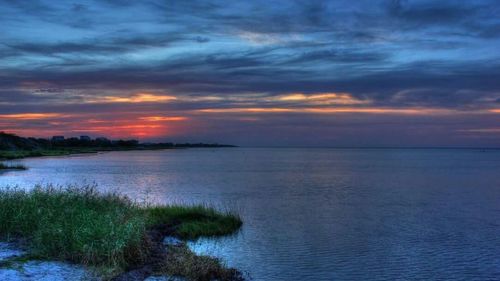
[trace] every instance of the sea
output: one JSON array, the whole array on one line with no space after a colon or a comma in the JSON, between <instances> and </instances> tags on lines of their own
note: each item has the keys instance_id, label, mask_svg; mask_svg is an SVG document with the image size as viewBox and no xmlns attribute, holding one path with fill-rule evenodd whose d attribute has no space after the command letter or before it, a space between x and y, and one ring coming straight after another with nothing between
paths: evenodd
<instances>
[{"instance_id":1,"label":"sea","mask_svg":"<svg viewBox=\"0 0 500 281\"><path fill-rule=\"evenodd\" d=\"M238 213L243 219L243 228L233 235L220 238L205 238L188 242L196 253L217 256L226 264L238 268L251 280L273 281L282 280L500 280L500 150L487 149L367 149L301 148L198 148L154 151L132 151L23 159L9 162L24 164L30 168L26 171L12 171L0 173L0 188L14 187L29 189L37 185L96 185L100 191L123 193L139 203L158 204L200 204Z\"/></svg>"}]
</instances>

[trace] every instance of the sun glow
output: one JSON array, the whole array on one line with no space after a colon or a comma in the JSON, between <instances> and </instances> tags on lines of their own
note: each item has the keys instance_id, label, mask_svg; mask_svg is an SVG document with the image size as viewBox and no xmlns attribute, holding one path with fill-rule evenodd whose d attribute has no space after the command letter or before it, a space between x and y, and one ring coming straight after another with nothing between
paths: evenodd
<instances>
[{"instance_id":1,"label":"sun glow","mask_svg":"<svg viewBox=\"0 0 500 281\"><path fill-rule=\"evenodd\" d=\"M169 133L169 128L163 124L137 123L132 123L129 121L111 121L106 124L84 126L70 129L70 131L77 133L91 133L97 135L103 135L116 138L139 137L154 137L168 135Z\"/></svg>"},{"instance_id":2,"label":"sun glow","mask_svg":"<svg viewBox=\"0 0 500 281\"><path fill-rule=\"evenodd\" d=\"M186 123L181 122L190 119L183 116L164 116L157 114L149 116L142 113L114 112L112 113L98 115L88 114L74 114L70 115L55 113L32 113L0 114L0 131L4 130L16 133L38 137L50 137L54 135L64 135L68 136L86 134L94 136L105 136L115 138L148 138L170 136L182 131ZM46 128L43 130L33 128L40 124L45 124ZM22 124L23 129L17 128Z\"/></svg>"}]
</instances>

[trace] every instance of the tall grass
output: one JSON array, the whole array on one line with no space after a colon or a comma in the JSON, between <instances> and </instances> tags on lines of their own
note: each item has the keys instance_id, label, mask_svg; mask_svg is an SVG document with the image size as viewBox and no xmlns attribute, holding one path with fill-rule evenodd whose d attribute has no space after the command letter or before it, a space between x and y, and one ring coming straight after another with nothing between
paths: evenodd
<instances>
[{"instance_id":1,"label":"tall grass","mask_svg":"<svg viewBox=\"0 0 500 281\"><path fill-rule=\"evenodd\" d=\"M222 213L212 208L204 206L153 206L144 210L148 213L149 221L147 222L151 225L161 224L167 222L172 222L176 224L175 231L176 235L185 239L194 239L203 236L220 236L230 234L241 227L242 223L241 219L238 215L226 212L227 213Z\"/></svg>"},{"instance_id":2,"label":"tall grass","mask_svg":"<svg viewBox=\"0 0 500 281\"><path fill-rule=\"evenodd\" d=\"M142 261L150 251L146 233L150 227L160 224L169 224L175 226L173 234L183 238L195 238L201 236L207 236L228 234L238 229L242 225L239 217L229 214L221 214L212 209L203 207L187 207L165 206L143 207L122 196L115 194L104 194L97 192L94 186L74 187L38 187L29 191L9 188L0 190L0 234L4 239L19 238L26 239L33 255L39 258L65 260L88 265L110 268L116 271L122 270Z\"/></svg>"},{"instance_id":3,"label":"tall grass","mask_svg":"<svg viewBox=\"0 0 500 281\"><path fill-rule=\"evenodd\" d=\"M146 225L143 217L128 199L112 194L99 195L93 187L76 188L72 187L63 189L52 187L37 187L31 191L15 189L0 190L0 234L7 238L26 238L31 246L33 255L42 258L52 258L71 261L91 265L102 265L114 267L124 267L131 258L131 252L135 258L145 255L142 245Z\"/></svg>"}]
</instances>

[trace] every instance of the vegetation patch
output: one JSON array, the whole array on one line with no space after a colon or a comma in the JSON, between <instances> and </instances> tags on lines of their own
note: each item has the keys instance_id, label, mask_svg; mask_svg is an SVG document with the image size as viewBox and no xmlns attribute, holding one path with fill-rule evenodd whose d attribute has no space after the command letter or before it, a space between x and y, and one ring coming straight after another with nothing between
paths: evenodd
<instances>
[{"instance_id":1,"label":"vegetation patch","mask_svg":"<svg viewBox=\"0 0 500 281\"><path fill-rule=\"evenodd\" d=\"M212 280L243 280L241 273L234 269L223 266L221 262L216 258L208 256L199 256L195 254L184 244L180 246L171 246L169 247L165 262L158 272L155 273L160 274L166 274L172 276L183 276L191 280L209 281Z\"/></svg>"},{"instance_id":2,"label":"vegetation patch","mask_svg":"<svg viewBox=\"0 0 500 281\"><path fill-rule=\"evenodd\" d=\"M190 207L180 206L157 206L145 209L149 218L148 225L159 225L166 222L174 223L173 231L173 235L177 236L184 239L195 239L204 236L220 236L230 234L241 227L242 222L239 216L229 213L222 214L214 209L203 206L194 206Z\"/></svg>"},{"instance_id":3,"label":"vegetation patch","mask_svg":"<svg viewBox=\"0 0 500 281\"><path fill-rule=\"evenodd\" d=\"M154 268L167 268L166 272L173 272L193 280L206 280L199 276L187 276L188 269L176 267L193 263L182 263L170 264L173 260L166 255L164 248L160 249L161 239L166 234L186 238L229 234L237 230L241 225L240 217L227 213L219 213L213 209L199 206L191 207L165 206L142 206L121 195L98 193L93 186L77 187L37 187L30 191L15 189L0 189L0 235L5 239L25 239L31 251L30 255L40 259L63 260L95 267L107 273L109 278L125 271L154 263ZM216 270L213 278L221 280L235 280L236 276L229 278L230 274L222 275L224 267L218 261L205 258L195 258L193 253L190 259L197 264L217 263L220 270ZM157 258L152 262L152 255Z\"/></svg>"},{"instance_id":4,"label":"vegetation patch","mask_svg":"<svg viewBox=\"0 0 500 281\"><path fill-rule=\"evenodd\" d=\"M0 150L0 159L4 159L9 160L31 157L58 156L63 156L72 154L85 153L92 153L99 152L95 149L79 148L68 148L66 149L47 149L25 150Z\"/></svg>"}]
</instances>

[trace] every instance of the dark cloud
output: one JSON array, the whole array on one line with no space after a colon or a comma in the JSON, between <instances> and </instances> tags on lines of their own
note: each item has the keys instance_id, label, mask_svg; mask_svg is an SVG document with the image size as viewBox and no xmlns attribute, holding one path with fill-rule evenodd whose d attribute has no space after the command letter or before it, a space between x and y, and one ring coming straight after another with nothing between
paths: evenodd
<instances>
[{"instance_id":1,"label":"dark cloud","mask_svg":"<svg viewBox=\"0 0 500 281\"><path fill-rule=\"evenodd\" d=\"M430 62L399 66L399 68L348 78L328 74L320 77L314 71L282 69L267 66L266 62L248 58L210 57L189 61L184 59L174 62L170 62L153 67L137 67L63 73L56 71L30 71L5 73L0 76L0 82L20 83L24 81L44 81L63 88L77 89L81 88L94 89L142 89L146 88L167 89L179 94L201 93L225 96L229 94L260 92L278 95L288 92L303 92L307 93L324 92L347 92L359 98L369 98L379 105L402 106L435 106L453 108L460 108L485 105L481 101L490 97L495 98L499 95L498 82L500 78L500 62L489 65L485 62L464 64L450 63L442 65Z\"/></svg>"},{"instance_id":2,"label":"dark cloud","mask_svg":"<svg viewBox=\"0 0 500 281\"><path fill-rule=\"evenodd\" d=\"M201 43L206 43L210 41L210 38L200 36L196 36L195 38L196 42Z\"/></svg>"},{"instance_id":3,"label":"dark cloud","mask_svg":"<svg viewBox=\"0 0 500 281\"><path fill-rule=\"evenodd\" d=\"M408 21L425 24L457 23L469 17L473 18L478 11L478 7L469 3L465 7L455 2L438 1L429 2L421 1L425 3L412 2L405 0L392 0L389 6L389 12L391 16L399 18L403 20Z\"/></svg>"},{"instance_id":4,"label":"dark cloud","mask_svg":"<svg viewBox=\"0 0 500 281\"><path fill-rule=\"evenodd\" d=\"M388 58L388 54L384 53L368 52L359 52L348 50L347 51L343 50L329 49L331 50L323 50L307 52L301 54L295 58L288 61L285 63L308 63L327 62L352 63L365 63L380 62Z\"/></svg>"},{"instance_id":5,"label":"dark cloud","mask_svg":"<svg viewBox=\"0 0 500 281\"><path fill-rule=\"evenodd\" d=\"M19 52L19 54L26 53L32 53L44 55L48 56L50 55L64 53L91 53L114 52L124 50L123 46L117 45L97 45L90 43L76 43L42 44L28 43L19 44L7 45L11 50Z\"/></svg>"},{"instance_id":6,"label":"dark cloud","mask_svg":"<svg viewBox=\"0 0 500 281\"><path fill-rule=\"evenodd\" d=\"M86 11L88 11L88 6L87 6L83 4L80 4L76 3L72 5L71 10L74 12L78 13Z\"/></svg>"},{"instance_id":7,"label":"dark cloud","mask_svg":"<svg viewBox=\"0 0 500 281\"><path fill-rule=\"evenodd\" d=\"M180 40L186 40L186 38L182 38L179 34L151 34L153 35L122 38L113 37L109 38L103 38L79 42L51 43L20 43L14 44L4 43L4 46L10 48L10 53L21 55L24 53L33 53L48 56L56 54L72 53L79 54L86 54L121 53L139 48L164 46Z\"/></svg>"}]
</instances>

